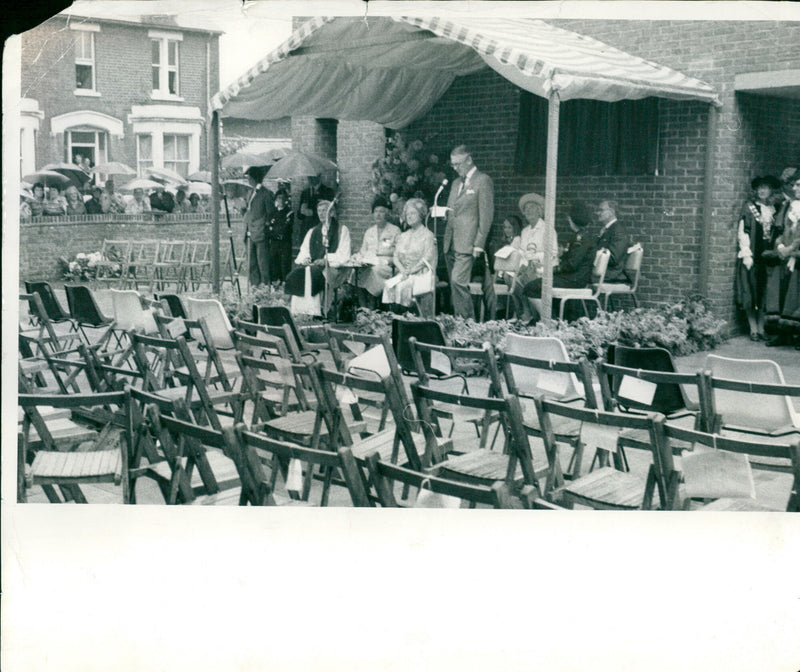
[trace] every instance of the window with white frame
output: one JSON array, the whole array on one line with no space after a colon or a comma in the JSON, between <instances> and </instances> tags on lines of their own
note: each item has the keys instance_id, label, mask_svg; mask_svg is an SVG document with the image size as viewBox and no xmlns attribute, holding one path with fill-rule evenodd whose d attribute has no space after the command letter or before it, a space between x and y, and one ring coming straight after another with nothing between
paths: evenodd
<instances>
[{"instance_id":1,"label":"window with white frame","mask_svg":"<svg viewBox=\"0 0 800 672\"><path fill-rule=\"evenodd\" d=\"M87 129L70 129L65 133L66 147L66 153L65 160L69 163L73 163L76 155L83 157L89 157L92 165L107 161L107 134L105 130Z\"/></svg>"},{"instance_id":2,"label":"window with white frame","mask_svg":"<svg viewBox=\"0 0 800 672\"><path fill-rule=\"evenodd\" d=\"M145 176L147 167L153 167L154 163L153 158L153 136L150 134L137 134L137 171L140 176Z\"/></svg>"},{"instance_id":3,"label":"window with white frame","mask_svg":"<svg viewBox=\"0 0 800 672\"><path fill-rule=\"evenodd\" d=\"M190 135L164 134L163 138L164 148L164 168L175 171L183 177L187 177L189 173L190 155Z\"/></svg>"},{"instance_id":4,"label":"window with white frame","mask_svg":"<svg viewBox=\"0 0 800 672\"><path fill-rule=\"evenodd\" d=\"M76 90L84 92L90 91L92 92L96 91L95 60L95 47L94 32L87 30L75 30L75 61L76 83Z\"/></svg>"},{"instance_id":5,"label":"window with white frame","mask_svg":"<svg viewBox=\"0 0 800 672\"><path fill-rule=\"evenodd\" d=\"M179 83L180 71L179 64L180 57L179 47L182 37L178 34L164 34L157 31L151 31L152 81L153 93L160 96L179 96Z\"/></svg>"}]
</instances>

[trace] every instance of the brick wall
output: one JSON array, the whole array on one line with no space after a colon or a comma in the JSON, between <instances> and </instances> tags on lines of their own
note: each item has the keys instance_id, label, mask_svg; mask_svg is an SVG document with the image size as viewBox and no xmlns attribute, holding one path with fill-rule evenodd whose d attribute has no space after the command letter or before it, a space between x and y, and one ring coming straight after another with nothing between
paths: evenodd
<instances>
[{"instance_id":1,"label":"brick wall","mask_svg":"<svg viewBox=\"0 0 800 672\"><path fill-rule=\"evenodd\" d=\"M358 250L365 231L371 225L370 216L370 208L374 195L372 188L372 164L375 158L383 155L385 144L385 132L383 126L374 122L340 121L338 128L338 147L341 195L339 200L340 210L340 222L348 226L351 234L353 251Z\"/></svg>"},{"instance_id":2,"label":"brick wall","mask_svg":"<svg viewBox=\"0 0 800 672\"><path fill-rule=\"evenodd\" d=\"M738 94L733 90L736 73L796 68L800 60L800 23L780 23L566 20L551 23L596 38L626 51L703 80L715 87L723 102L718 121L716 164L714 168L712 230L710 236L710 271L707 295L723 318L734 320L733 289L734 241L731 221L748 192L751 177L765 172L780 173L784 166L800 161L800 101ZM659 100L659 152L662 169L657 177L563 177L559 178L556 216L558 233L565 236L565 209L573 198L595 201L608 197L619 201L619 215L646 249L640 295L646 305L676 300L698 291L708 107L698 102ZM494 178L496 195L496 229L507 214L518 212L516 204L522 194L532 190L544 194L544 178L528 178L513 173L520 90L490 70L470 77L458 78L428 114L403 131L412 139L424 139L431 151L446 156L455 145L464 142L472 147L477 165ZM338 152L343 184L351 180L347 173L365 152L361 147L340 142ZM302 143L309 125L293 125L293 139ZM362 159L371 163L380 153ZM343 219L356 219L345 210Z\"/></svg>"},{"instance_id":3,"label":"brick wall","mask_svg":"<svg viewBox=\"0 0 800 672\"><path fill-rule=\"evenodd\" d=\"M56 16L22 35L22 96L35 99L45 114L37 137L36 158L37 166L65 160L65 140L63 134L51 135L50 117L78 110L89 110L103 113L123 121L123 138L109 137L108 158L136 166L136 149L135 138L128 116L133 105L148 105L164 103L152 99L152 75L151 46L148 32L153 26L124 25L100 21L101 30L95 33L95 84L100 97L75 95L75 74L74 31L67 28L65 18ZM219 53L217 36L186 31L176 26L157 26L181 32L179 92L184 101L169 105L199 107L203 116L207 115L207 101L219 88ZM204 126L200 142L200 166L207 165L207 136ZM212 45L208 54L206 44Z\"/></svg>"},{"instance_id":4,"label":"brick wall","mask_svg":"<svg viewBox=\"0 0 800 672\"><path fill-rule=\"evenodd\" d=\"M193 241L211 240L211 216L183 215L169 215L157 220L142 218L130 215L93 216L54 218L38 218L20 223L19 259L20 267L20 280L59 280L58 258L63 257L71 261L76 254L99 251L104 240L174 240ZM231 218L231 230L236 249L237 260L243 265L243 240L244 228L241 218ZM220 227L220 250L230 246L227 222L223 216Z\"/></svg>"}]
</instances>

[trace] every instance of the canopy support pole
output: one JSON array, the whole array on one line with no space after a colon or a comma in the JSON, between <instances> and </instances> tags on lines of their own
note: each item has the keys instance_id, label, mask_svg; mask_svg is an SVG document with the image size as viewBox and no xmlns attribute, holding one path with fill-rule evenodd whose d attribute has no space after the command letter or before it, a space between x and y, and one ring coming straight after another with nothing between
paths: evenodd
<instances>
[{"instance_id":1,"label":"canopy support pole","mask_svg":"<svg viewBox=\"0 0 800 672\"><path fill-rule=\"evenodd\" d=\"M708 111L706 152L705 154L704 189L699 276L699 292L704 298L708 298L709 290L711 248L713 228L713 183L715 168L717 141L717 133L718 111L714 104L709 104Z\"/></svg>"},{"instance_id":2,"label":"canopy support pole","mask_svg":"<svg viewBox=\"0 0 800 672\"><path fill-rule=\"evenodd\" d=\"M545 194L545 220L546 226L544 236L544 253L542 275L542 319L550 319L552 314L552 305L553 267L552 252L554 247L555 217L555 202L557 182L557 170L559 135L559 123L560 101L557 92L551 90L548 100L548 125Z\"/></svg>"},{"instance_id":3,"label":"canopy support pole","mask_svg":"<svg viewBox=\"0 0 800 672\"><path fill-rule=\"evenodd\" d=\"M212 114L210 132L210 148L212 172L212 191L211 206L212 210L211 253L212 285L214 294L220 295L220 254L219 245L220 223L220 168L219 163L220 133L219 112L215 110Z\"/></svg>"}]
</instances>

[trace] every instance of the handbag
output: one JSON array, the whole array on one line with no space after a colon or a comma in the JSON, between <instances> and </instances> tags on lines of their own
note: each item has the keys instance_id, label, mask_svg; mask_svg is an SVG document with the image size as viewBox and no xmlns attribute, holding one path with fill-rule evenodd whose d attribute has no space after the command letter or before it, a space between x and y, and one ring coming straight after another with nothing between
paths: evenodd
<instances>
[{"instance_id":1,"label":"handbag","mask_svg":"<svg viewBox=\"0 0 800 672\"><path fill-rule=\"evenodd\" d=\"M412 289L412 296L418 296L433 292L434 288L434 281L432 269L428 268L420 273L414 275Z\"/></svg>"}]
</instances>

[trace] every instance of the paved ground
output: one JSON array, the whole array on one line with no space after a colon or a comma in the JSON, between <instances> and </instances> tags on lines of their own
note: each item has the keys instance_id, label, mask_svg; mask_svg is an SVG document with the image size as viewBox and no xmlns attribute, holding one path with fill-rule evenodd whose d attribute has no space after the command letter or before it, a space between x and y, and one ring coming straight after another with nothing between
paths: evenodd
<instances>
[{"instance_id":1,"label":"paved ground","mask_svg":"<svg viewBox=\"0 0 800 672\"><path fill-rule=\"evenodd\" d=\"M746 337L736 337L714 350L715 354L738 359L767 359L777 362L782 369L787 382L800 383L800 353L790 347L768 348L761 343L754 343ZM754 473L759 500L772 507L780 509L784 506L792 483L788 475L756 471ZM122 500L120 488L110 485L98 485L84 488L88 500L93 503L118 503ZM137 501L142 504L163 504L163 498L152 482L141 478L137 487ZM472 424L460 421L453 427L453 435L459 447L476 443L476 433ZM693 371L703 366L708 351L676 359L676 367L682 371ZM349 494L342 488L333 488L330 505L337 506L350 506ZM107 290L98 290L96 294L100 307L108 316L112 314L110 294ZM633 470L646 469L649 456L635 454L639 451L630 451L629 458ZM475 394L484 394L489 382L484 378L469 378L470 391ZM588 444L583 463L584 471L588 469L593 456L593 438L590 434L587 438ZM532 441L535 462L544 463L544 453L540 442ZM30 493L29 502L45 502L47 500L38 488ZM63 290L56 289L57 295L66 307ZM318 494L318 486L312 493L312 502ZM25 315L19 316L24 323ZM796 407L800 410L800 399ZM371 422L377 423L376 417Z\"/></svg>"}]
</instances>

